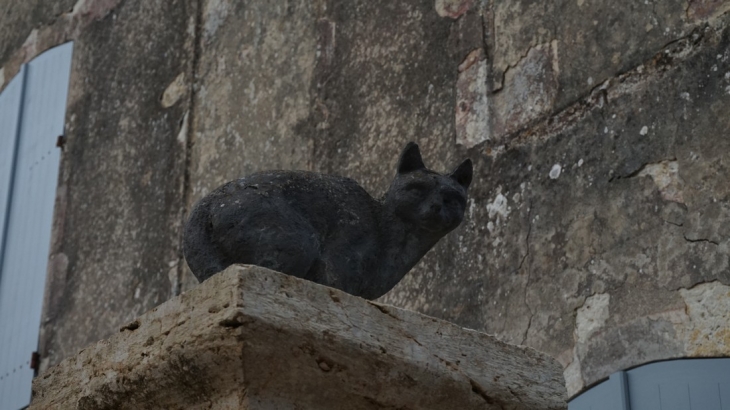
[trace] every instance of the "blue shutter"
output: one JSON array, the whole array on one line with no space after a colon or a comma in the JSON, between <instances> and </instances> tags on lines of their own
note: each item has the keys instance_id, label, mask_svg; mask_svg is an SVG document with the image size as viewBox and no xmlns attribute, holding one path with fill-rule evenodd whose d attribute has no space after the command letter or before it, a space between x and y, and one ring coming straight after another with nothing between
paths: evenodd
<instances>
[{"instance_id":1,"label":"blue shutter","mask_svg":"<svg viewBox=\"0 0 730 410\"><path fill-rule=\"evenodd\" d=\"M730 410L730 358L717 358L715 359L689 359L660 362L644 365L628 371L615 373L609 379L595 386L569 402L569 410L601 410L605 409L630 410Z\"/></svg>"},{"instance_id":2,"label":"blue shutter","mask_svg":"<svg viewBox=\"0 0 730 410\"><path fill-rule=\"evenodd\" d=\"M634 410L644 409L651 410L730 410L730 363L730 359L702 359L670 361L655 363L628 371L628 375L631 405Z\"/></svg>"},{"instance_id":3,"label":"blue shutter","mask_svg":"<svg viewBox=\"0 0 730 410\"><path fill-rule=\"evenodd\" d=\"M57 137L63 134L73 45L69 43L43 53L25 67L25 78L20 109L20 120L16 149L16 155L10 190L3 246L0 251L0 346L0 410L17 410L29 404L33 374L30 364L32 353L37 349L55 198L61 152L56 146Z\"/></svg>"},{"instance_id":4,"label":"blue shutter","mask_svg":"<svg viewBox=\"0 0 730 410\"><path fill-rule=\"evenodd\" d=\"M26 69L22 67L20 73L10 83L0 95L0 267L2 263L2 252L5 235L13 171L15 167L16 150L19 131L20 114Z\"/></svg>"},{"instance_id":5,"label":"blue shutter","mask_svg":"<svg viewBox=\"0 0 730 410\"><path fill-rule=\"evenodd\" d=\"M9 213L12 185L16 159L23 91L25 82L26 68L24 66L16 77L0 95L0 294L2 294L3 284L2 265L4 244L7 237L7 227L9 220ZM0 410L21 408L15 390L16 375L12 370L18 366L14 362L10 349L15 332L6 318L11 301L0 295Z\"/></svg>"}]
</instances>

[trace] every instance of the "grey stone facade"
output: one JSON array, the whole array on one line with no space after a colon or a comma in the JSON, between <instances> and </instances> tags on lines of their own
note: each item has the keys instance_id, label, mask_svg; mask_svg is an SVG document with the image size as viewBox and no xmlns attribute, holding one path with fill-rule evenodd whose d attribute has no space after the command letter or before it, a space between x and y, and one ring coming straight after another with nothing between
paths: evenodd
<instances>
[{"instance_id":1,"label":"grey stone facade","mask_svg":"<svg viewBox=\"0 0 730 410\"><path fill-rule=\"evenodd\" d=\"M620 369L662 358L730 355L729 311L730 199L730 2L713 0L666 1L586 0L552 2L452 0L364 1L179 0L175 1L81 0L76 3L0 0L0 63L0 80L7 83L21 64L51 46L73 38L76 44L67 120L68 138L59 187L41 347L45 365L53 364L95 340L107 337L129 320L196 283L180 258L180 225L193 203L222 182L265 167L314 170L353 177L377 197L388 187L400 147L408 140L419 142L428 164L441 171L469 155L476 164L465 223L443 240L383 301L489 333L507 342L527 345L556 357L564 367L570 395Z\"/></svg>"}]
</instances>

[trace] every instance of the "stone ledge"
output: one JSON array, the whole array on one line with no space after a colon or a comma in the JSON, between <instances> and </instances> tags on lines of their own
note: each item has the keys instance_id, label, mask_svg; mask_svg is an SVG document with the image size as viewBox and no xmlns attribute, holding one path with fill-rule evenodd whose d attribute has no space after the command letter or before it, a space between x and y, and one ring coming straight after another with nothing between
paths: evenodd
<instances>
[{"instance_id":1,"label":"stone ledge","mask_svg":"<svg viewBox=\"0 0 730 410\"><path fill-rule=\"evenodd\" d=\"M555 360L532 349L505 344L488 335L416 313L370 302L326 287L258 267L234 266L191 290L161 305L121 329L120 334L91 346L42 374L34 381L32 409L324 409L567 409L562 368Z\"/></svg>"}]
</instances>

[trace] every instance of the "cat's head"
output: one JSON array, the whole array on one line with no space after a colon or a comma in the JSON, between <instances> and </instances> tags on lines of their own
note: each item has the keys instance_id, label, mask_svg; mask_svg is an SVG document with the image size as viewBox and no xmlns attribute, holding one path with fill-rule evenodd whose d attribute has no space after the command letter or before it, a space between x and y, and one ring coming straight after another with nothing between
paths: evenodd
<instances>
[{"instance_id":1,"label":"cat's head","mask_svg":"<svg viewBox=\"0 0 730 410\"><path fill-rule=\"evenodd\" d=\"M443 175L426 168L424 164L417 144L409 142L404 149L399 160L396 176L386 196L386 204L395 211L396 216L408 224L420 230L435 234L444 235L458 226L463 219L466 206L467 191L472 179L472 162L468 159L461 163L452 173Z\"/></svg>"}]
</instances>

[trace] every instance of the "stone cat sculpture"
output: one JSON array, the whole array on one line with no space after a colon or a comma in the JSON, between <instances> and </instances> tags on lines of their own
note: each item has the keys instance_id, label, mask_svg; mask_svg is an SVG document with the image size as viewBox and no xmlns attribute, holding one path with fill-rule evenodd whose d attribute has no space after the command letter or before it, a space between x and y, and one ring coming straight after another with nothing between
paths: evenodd
<instances>
[{"instance_id":1,"label":"stone cat sculpture","mask_svg":"<svg viewBox=\"0 0 730 410\"><path fill-rule=\"evenodd\" d=\"M457 227L463 219L468 190L472 177L472 163L468 158L450 174L442 175L425 168L418 146L412 142L407 144L400 157L395 178L381 201L374 199L354 181L348 178L300 171L271 171L256 173L223 185L198 202L192 211L184 232L184 255L190 268L200 282L233 264L253 264L336 288L367 299L378 298L394 287L440 238Z\"/></svg>"}]
</instances>

